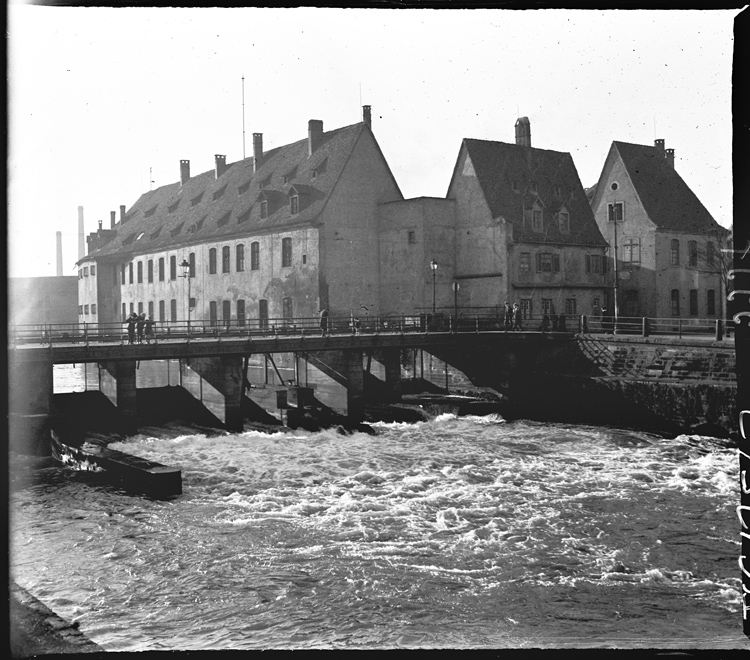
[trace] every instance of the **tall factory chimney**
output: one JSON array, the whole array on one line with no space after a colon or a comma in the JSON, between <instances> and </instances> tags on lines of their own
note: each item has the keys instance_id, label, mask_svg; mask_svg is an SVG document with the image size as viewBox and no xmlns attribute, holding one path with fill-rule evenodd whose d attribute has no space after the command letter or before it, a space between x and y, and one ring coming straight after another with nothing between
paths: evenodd
<instances>
[{"instance_id":1,"label":"tall factory chimney","mask_svg":"<svg viewBox=\"0 0 750 660\"><path fill-rule=\"evenodd\" d=\"M56 273L57 277L62 277L63 275L62 243L62 232L57 230L56 235Z\"/></svg>"},{"instance_id":2,"label":"tall factory chimney","mask_svg":"<svg viewBox=\"0 0 750 660\"><path fill-rule=\"evenodd\" d=\"M85 255L85 243L84 230L83 207L78 205L78 260L82 259Z\"/></svg>"}]
</instances>

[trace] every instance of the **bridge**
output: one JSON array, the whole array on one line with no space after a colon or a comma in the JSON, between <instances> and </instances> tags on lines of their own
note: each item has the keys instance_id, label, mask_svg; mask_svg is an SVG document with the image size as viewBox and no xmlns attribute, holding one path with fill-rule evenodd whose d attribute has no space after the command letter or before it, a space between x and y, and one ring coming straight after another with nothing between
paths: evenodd
<instances>
[{"instance_id":1,"label":"bridge","mask_svg":"<svg viewBox=\"0 0 750 660\"><path fill-rule=\"evenodd\" d=\"M18 326L9 329L9 357L11 434L43 454L48 444L53 395L53 365L91 363L99 366L101 392L116 406L130 432L137 430L136 369L142 361L180 360L180 384L197 398L206 384L219 394L222 403L213 412L229 431L243 429L243 400L249 397L248 364L250 356L265 356L284 387L285 405L304 407L313 394L299 381L297 363L304 362L346 389L345 413L353 422L363 419L371 361L381 363L385 376L382 386L386 392L397 392L402 378L401 359L403 349L421 349L467 375L471 382L505 392L514 374L530 372L541 352L550 355L575 343L575 337L586 333L688 336L704 340L722 340L725 331L717 319L618 319L617 325L605 319L555 319L554 325L542 327L542 319L525 319L525 331L507 331L501 316L422 316L328 319L323 328L318 319L270 319L247 321L178 321L158 324L154 331L130 337L124 324L93 324ZM295 365L295 378L283 381L274 361L275 354L291 354ZM191 378L182 378L183 369Z\"/></svg>"}]
</instances>

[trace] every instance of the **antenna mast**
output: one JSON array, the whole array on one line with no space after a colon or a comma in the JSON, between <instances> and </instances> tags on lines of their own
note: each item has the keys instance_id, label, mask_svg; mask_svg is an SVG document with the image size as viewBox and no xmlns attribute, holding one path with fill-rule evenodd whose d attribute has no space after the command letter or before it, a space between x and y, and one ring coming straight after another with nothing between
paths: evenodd
<instances>
[{"instance_id":1,"label":"antenna mast","mask_svg":"<svg viewBox=\"0 0 750 660\"><path fill-rule=\"evenodd\" d=\"M244 74L242 77L242 124L243 146L243 161L245 158L245 107L244 84Z\"/></svg>"}]
</instances>

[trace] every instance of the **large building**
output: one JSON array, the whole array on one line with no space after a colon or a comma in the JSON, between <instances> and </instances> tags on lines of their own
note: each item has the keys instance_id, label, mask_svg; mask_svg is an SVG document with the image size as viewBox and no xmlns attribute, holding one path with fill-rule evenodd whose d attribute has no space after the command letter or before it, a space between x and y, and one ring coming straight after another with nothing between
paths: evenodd
<instances>
[{"instance_id":1,"label":"large building","mask_svg":"<svg viewBox=\"0 0 750 660\"><path fill-rule=\"evenodd\" d=\"M607 245L597 226L570 154L531 147L530 121L525 116L516 122L516 144L464 138L459 152L447 196L455 205L455 276L463 303L470 306L495 305L519 302L525 319L538 319L544 314L573 316L597 313L605 295L605 253Z\"/></svg>"},{"instance_id":2,"label":"large building","mask_svg":"<svg viewBox=\"0 0 750 660\"><path fill-rule=\"evenodd\" d=\"M380 314L379 205L404 199L372 132L370 106L363 106L363 122L326 132L320 120L310 120L306 139L264 152L262 134L253 134L253 156L228 165L224 156L215 156L215 169L191 177L189 160L180 161L180 181L143 194L129 210L121 206L119 223L112 217L111 228L89 235L89 254L78 263L81 273L79 296L84 312L80 320L119 324L131 312L144 312L158 322L192 319L241 325L250 321L263 325L293 318L317 317L320 310L327 307L331 316L346 316L366 305L371 314Z\"/></svg>"},{"instance_id":3,"label":"large building","mask_svg":"<svg viewBox=\"0 0 750 660\"><path fill-rule=\"evenodd\" d=\"M722 260L720 251L729 233L717 223L674 168L674 149L665 149L664 140L658 139L653 147L614 141L611 146L598 182L589 199L598 225L610 245L611 253L609 309L613 310L615 285L617 292L617 306L620 316L661 318L682 317L720 317L722 313Z\"/></svg>"}]
</instances>

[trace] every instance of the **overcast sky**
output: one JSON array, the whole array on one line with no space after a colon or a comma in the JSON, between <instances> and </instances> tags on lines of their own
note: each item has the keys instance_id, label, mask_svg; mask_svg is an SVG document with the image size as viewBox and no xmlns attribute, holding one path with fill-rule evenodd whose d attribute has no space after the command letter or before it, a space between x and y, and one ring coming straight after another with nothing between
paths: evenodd
<instances>
[{"instance_id":1,"label":"overcast sky","mask_svg":"<svg viewBox=\"0 0 750 660\"><path fill-rule=\"evenodd\" d=\"M70 8L13 4L9 6L10 140L9 177L9 276L53 276L56 271L55 233L63 231L64 275L76 274L78 206L84 206L85 232L95 231L99 219L109 228L110 211L132 205L149 186L149 171L155 188L179 180L179 160L189 158L193 175L214 168L214 154L225 154L229 163L243 158L243 75L245 154L252 154L252 132L262 132L265 151L306 137L308 119L322 119L325 131L361 121L361 105L372 105L374 133L405 197L445 195L463 137L514 142L514 122L519 115L531 119L532 146L571 153L584 187L596 183L612 140L652 145L656 137L675 150L676 168L720 225L732 225L731 82L734 10L665 11L491 10Z\"/></svg>"}]
</instances>

